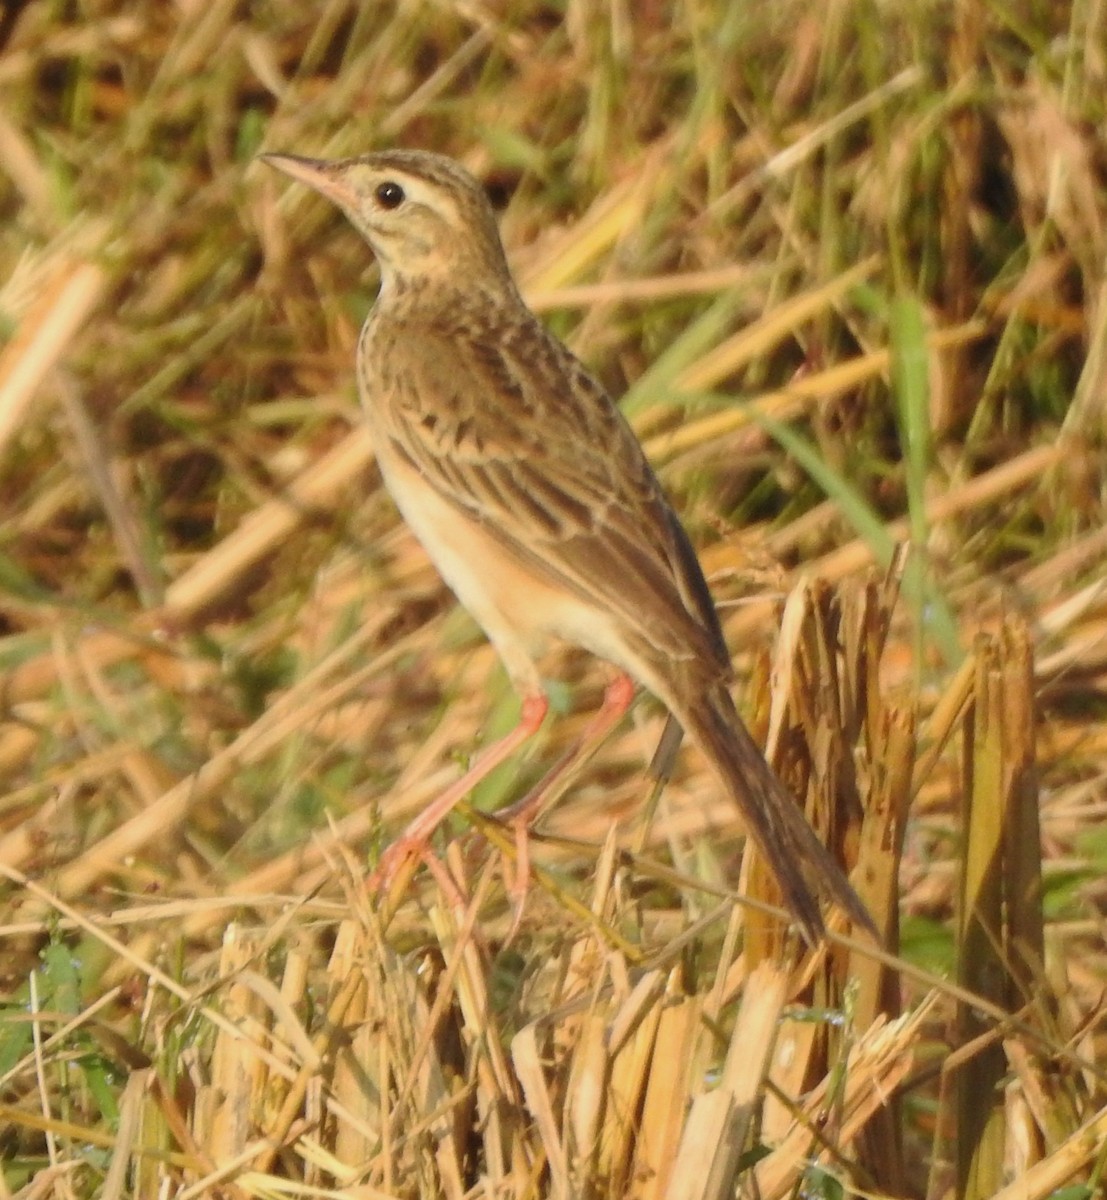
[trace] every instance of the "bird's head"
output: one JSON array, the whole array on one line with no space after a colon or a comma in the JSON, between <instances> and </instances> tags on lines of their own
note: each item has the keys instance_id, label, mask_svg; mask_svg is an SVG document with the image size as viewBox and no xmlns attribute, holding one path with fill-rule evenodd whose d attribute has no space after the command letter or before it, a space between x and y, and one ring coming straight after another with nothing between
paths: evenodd
<instances>
[{"instance_id":1,"label":"bird's head","mask_svg":"<svg viewBox=\"0 0 1107 1200\"><path fill-rule=\"evenodd\" d=\"M485 275L496 284L510 279L492 208L481 185L460 164L444 156L421 151L395 150L330 161L277 153L261 154L262 160L299 181L309 185L340 207L369 243L380 264L384 287L408 280L424 282L445 277L455 284L469 279L478 284Z\"/></svg>"}]
</instances>

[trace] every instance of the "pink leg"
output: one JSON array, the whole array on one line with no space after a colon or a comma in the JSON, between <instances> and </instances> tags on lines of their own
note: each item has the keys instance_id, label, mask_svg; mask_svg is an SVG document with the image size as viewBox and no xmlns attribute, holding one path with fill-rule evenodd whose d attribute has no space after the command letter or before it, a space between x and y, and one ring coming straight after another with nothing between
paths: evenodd
<instances>
[{"instance_id":1,"label":"pink leg","mask_svg":"<svg viewBox=\"0 0 1107 1200\"><path fill-rule=\"evenodd\" d=\"M368 883L370 890L387 889L408 857L424 853L427 842L433 832L459 802L481 781L536 733L546 714L549 703L543 694L524 697L519 723L513 731L488 748L458 780L409 823L399 838L385 851Z\"/></svg>"},{"instance_id":2,"label":"pink leg","mask_svg":"<svg viewBox=\"0 0 1107 1200\"><path fill-rule=\"evenodd\" d=\"M516 931L521 918L530 879L529 850L529 827L553 785L577 762L604 739L626 714L634 698L635 684L626 674L620 673L606 689L601 707L572 746L526 797L499 811L497 816L510 822L514 830L517 857L514 877L507 885L513 901L514 913L511 935Z\"/></svg>"}]
</instances>

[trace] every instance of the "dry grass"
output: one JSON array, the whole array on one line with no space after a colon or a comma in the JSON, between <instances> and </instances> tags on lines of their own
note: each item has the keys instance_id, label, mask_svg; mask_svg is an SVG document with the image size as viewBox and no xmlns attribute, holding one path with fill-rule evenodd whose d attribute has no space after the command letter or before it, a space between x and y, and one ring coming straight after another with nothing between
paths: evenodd
<instances>
[{"instance_id":1,"label":"dry grass","mask_svg":"<svg viewBox=\"0 0 1107 1200\"><path fill-rule=\"evenodd\" d=\"M814 1194L1089 1196L1101 1191L1107 1136L1103 1043L1104 585L1104 26L1096 6L747 7L716 0L628 4L166 4L10 5L0 16L0 480L1 850L4 1006L0 1013L0 1196L704 1196ZM448 872L418 872L387 913L360 886L380 844L517 711L492 653L446 595L380 488L352 394L352 345L375 286L371 258L333 211L252 161L259 148L340 156L391 143L456 153L505 198L504 235L529 299L623 400L701 549L743 681L744 711L887 932L883 957L840 931L821 954L803 953L772 914L773 888L693 753L653 805L644 773L662 718L648 701L571 783L536 843L537 875L520 934L508 944L500 830L480 813L523 791L596 706L603 672L568 652L548 665L558 716L532 754L487 782L441 844Z\"/></svg>"}]
</instances>

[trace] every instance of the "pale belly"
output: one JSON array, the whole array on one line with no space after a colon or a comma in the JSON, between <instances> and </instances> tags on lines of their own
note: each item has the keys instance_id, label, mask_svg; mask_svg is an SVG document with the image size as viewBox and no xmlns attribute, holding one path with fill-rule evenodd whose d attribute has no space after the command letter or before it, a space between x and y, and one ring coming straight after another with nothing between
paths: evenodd
<instances>
[{"instance_id":1,"label":"pale belly","mask_svg":"<svg viewBox=\"0 0 1107 1200\"><path fill-rule=\"evenodd\" d=\"M515 687L522 695L542 691L536 661L552 638L576 644L638 676L613 618L569 589L556 586L438 495L411 466L390 456L377 458L385 481L399 510L449 587L481 627L496 648Z\"/></svg>"}]
</instances>

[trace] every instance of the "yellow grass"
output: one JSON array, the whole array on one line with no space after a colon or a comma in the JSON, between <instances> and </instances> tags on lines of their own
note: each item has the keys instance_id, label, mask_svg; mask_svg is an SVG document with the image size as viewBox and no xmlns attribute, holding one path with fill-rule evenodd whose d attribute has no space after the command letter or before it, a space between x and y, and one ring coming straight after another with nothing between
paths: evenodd
<instances>
[{"instance_id":1,"label":"yellow grass","mask_svg":"<svg viewBox=\"0 0 1107 1200\"><path fill-rule=\"evenodd\" d=\"M1101 1190L1107 1136L1103 1036L1104 603L1102 21L1093 7L745 7L712 0L656 4L161 4L23 5L0 17L0 481L5 501L0 529L0 946L0 1197L342 1196L707 1198L806 1195L1073 1197ZM658 795L645 774L663 719L648 699L572 779L534 837L534 882L515 938L503 880L514 842L485 810L524 794L599 703L603 668L568 650L546 662L556 712L534 747L475 794L388 904L363 887L380 848L518 711L492 651L448 596L381 489L352 388L352 348L376 283L370 254L329 207L254 163L261 149L341 156L389 144L455 153L507 200L503 234L529 301L619 395L702 553L736 663L742 712L873 912L887 946L880 952L831 917L831 943L812 953L785 931L772 883L692 750Z\"/></svg>"}]
</instances>

